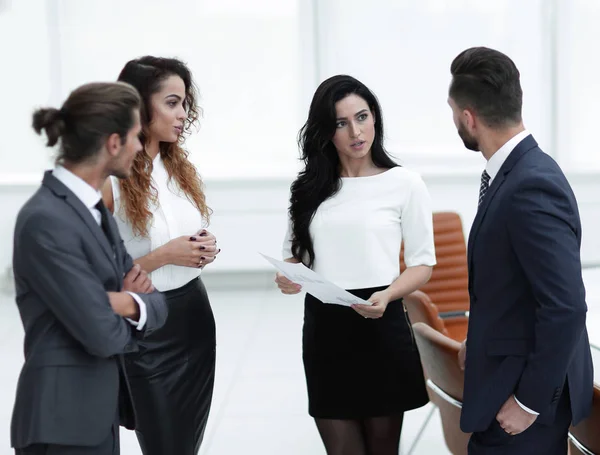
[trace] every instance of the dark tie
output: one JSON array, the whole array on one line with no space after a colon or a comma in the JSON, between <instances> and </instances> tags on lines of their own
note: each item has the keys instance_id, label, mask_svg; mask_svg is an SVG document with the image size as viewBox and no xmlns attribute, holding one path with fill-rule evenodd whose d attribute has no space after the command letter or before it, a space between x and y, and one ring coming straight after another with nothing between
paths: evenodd
<instances>
[{"instance_id":1,"label":"dark tie","mask_svg":"<svg viewBox=\"0 0 600 455\"><path fill-rule=\"evenodd\" d=\"M108 219L108 212L102 200L102 198L95 206L96 209L98 209L101 215L101 227L111 246L113 246L112 236L110 232L109 224Z\"/></svg>"},{"instance_id":2,"label":"dark tie","mask_svg":"<svg viewBox=\"0 0 600 455\"><path fill-rule=\"evenodd\" d=\"M478 207L482 202L487 191L489 187L489 184L490 176L485 169L481 176L481 180L479 194Z\"/></svg>"}]
</instances>

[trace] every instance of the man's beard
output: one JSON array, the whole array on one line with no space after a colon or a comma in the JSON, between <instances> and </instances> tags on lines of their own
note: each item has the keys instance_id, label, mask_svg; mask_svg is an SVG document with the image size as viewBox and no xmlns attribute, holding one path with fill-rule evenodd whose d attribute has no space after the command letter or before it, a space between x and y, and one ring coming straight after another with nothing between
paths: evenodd
<instances>
[{"instance_id":1,"label":"man's beard","mask_svg":"<svg viewBox=\"0 0 600 455\"><path fill-rule=\"evenodd\" d=\"M476 139L469 135L466 130L462 124L459 125L458 132L459 136L462 140L466 148L473 151L480 151L480 148L478 143Z\"/></svg>"},{"instance_id":2,"label":"man's beard","mask_svg":"<svg viewBox=\"0 0 600 455\"><path fill-rule=\"evenodd\" d=\"M118 167L116 166L111 169L110 170L109 175L113 176L121 180L127 179L129 178L131 173L131 169L125 169L121 166Z\"/></svg>"}]
</instances>

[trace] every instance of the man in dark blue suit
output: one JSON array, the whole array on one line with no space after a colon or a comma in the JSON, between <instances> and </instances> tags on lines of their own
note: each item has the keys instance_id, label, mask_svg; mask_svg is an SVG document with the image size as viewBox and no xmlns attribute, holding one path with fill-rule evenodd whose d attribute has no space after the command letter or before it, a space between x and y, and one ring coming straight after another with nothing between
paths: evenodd
<instances>
[{"instance_id":1,"label":"man in dark blue suit","mask_svg":"<svg viewBox=\"0 0 600 455\"><path fill-rule=\"evenodd\" d=\"M461 424L462 431L473 432L469 445L469 454L563 455L567 453L568 428L589 414L593 391L593 370L586 325L586 302L580 262L581 226L576 199L563 173L555 161L543 152L524 127L521 116L522 96L519 71L509 57L495 50L479 47L466 50L457 56L451 66L452 79L448 99L459 135L468 149L481 152L487 161L481 181L478 210L469 236L468 251L470 308L468 335L460 355L465 364L465 385Z\"/></svg>"}]
</instances>

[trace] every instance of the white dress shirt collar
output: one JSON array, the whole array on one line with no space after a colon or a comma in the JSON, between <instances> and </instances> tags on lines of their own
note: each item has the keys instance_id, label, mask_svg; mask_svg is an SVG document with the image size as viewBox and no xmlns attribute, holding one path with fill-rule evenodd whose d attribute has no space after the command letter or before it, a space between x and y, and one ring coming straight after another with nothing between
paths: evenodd
<instances>
[{"instance_id":1,"label":"white dress shirt collar","mask_svg":"<svg viewBox=\"0 0 600 455\"><path fill-rule=\"evenodd\" d=\"M518 144L530 134L526 129L514 136L503 145L488 161L485 169L490 177L489 185L491 183L510 154L517 146Z\"/></svg>"},{"instance_id":2,"label":"white dress shirt collar","mask_svg":"<svg viewBox=\"0 0 600 455\"><path fill-rule=\"evenodd\" d=\"M74 174L63 166L57 165L53 171L52 174L79 198L88 209L94 209L96 205L101 199L101 192L95 189L82 179Z\"/></svg>"}]
</instances>

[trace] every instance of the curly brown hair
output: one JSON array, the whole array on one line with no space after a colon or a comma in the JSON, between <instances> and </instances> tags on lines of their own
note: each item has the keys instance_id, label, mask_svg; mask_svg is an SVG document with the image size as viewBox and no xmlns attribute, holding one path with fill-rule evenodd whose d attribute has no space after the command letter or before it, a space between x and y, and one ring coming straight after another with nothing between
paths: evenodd
<instances>
[{"instance_id":1,"label":"curly brown hair","mask_svg":"<svg viewBox=\"0 0 600 455\"><path fill-rule=\"evenodd\" d=\"M184 63L177 59L147 56L128 62L120 73L118 80L132 84L139 92L143 101L141 112L142 129L141 140L142 144L146 144L152 111L150 97L159 91L164 80L173 75L181 77L185 86L185 93L184 107L188 113L184 125L184 132L175 143L160 143L159 152L169 176L169 184L173 178L189 200L199 211L207 224L212 213L206 202L203 182L195 167L188 159L189 154L183 147L185 136L189 135L193 126L198 122L201 112L196 103L196 90L190 71ZM152 218L151 205L157 203L158 193L151 176L153 165L151 157L144 150L136 155L130 178L120 180L121 200L121 209L131 224L134 234L144 237L149 237L148 226Z\"/></svg>"}]
</instances>

